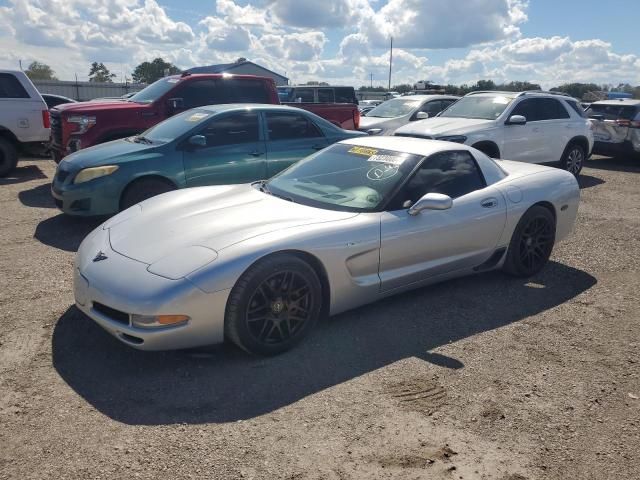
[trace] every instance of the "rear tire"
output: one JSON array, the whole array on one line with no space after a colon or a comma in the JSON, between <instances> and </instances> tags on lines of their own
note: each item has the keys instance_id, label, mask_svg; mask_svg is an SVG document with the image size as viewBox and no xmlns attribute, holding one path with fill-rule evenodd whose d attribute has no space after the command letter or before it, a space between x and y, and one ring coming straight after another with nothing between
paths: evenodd
<instances>
[{"instance_id":1,"label":"rear tire","mask_svg":"<svg viewBox=\"0 0 640 480\"><path fill-rule=\"evenodd\" d=\"M154 178L145 178L135 181L128 186L127 186L121 198L120 205L120 210L124 210L143 201L153 197L170 191L175 190L175 186L168 181Z\"/></svg>"},{"instance_id":2,"label":"rear tire","mask_svg":"<svg viewBox=\"0 0 640 480\"><path fill-rule=\"evenodd\" d=\"M554 216L549 209L535 204L523 215L516 227L509 245L503 269L508 274L519 277L530 277L539 272L547 263L552 251L555 241L556 222Z\"/></svg>"},{"instance_id":3,"label":"rear tire","mask_svg":"<svg viewBox=\"0 0 640 480\"><path fill-rule=\"evenodd\" d=\"M571 143L566 149L560 162L560 168L570 172L577 178L578 178L583 167L586 157L585 151L583 147L577 143Z\"/></svg>"},{"instance_id":4,"label":"rear tire","mask_svg":"<svg viewBox=\"0 0 640 480\"><path fill-rule=\"evenodd\" d=\"M322 288L321 283L314 269L301 259L291 254L277 254L259 261L248 269L239 279L230 294L225 313L225 337L249 353L261 355L275 355L290 349L299 342L312 330L320 315L322 308Z\"/></svg>"},{"instance_id":5,"label":"rear tire","mask_svg":"<svg viewBox=\"0 0 640 480\"><path fill-rule=\"evenodd\" d=\"M14 144L4 138L0 138L0 177L5 177L15 169L17 165L18 161L18 155L17 150Z\"/></svg>"}]
</instances>

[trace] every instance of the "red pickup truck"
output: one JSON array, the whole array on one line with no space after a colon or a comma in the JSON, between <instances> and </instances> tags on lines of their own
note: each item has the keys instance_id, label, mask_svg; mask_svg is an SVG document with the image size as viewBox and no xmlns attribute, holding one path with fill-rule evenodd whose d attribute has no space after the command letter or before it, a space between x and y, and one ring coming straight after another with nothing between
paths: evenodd
<instances>
[{"instance_id":1,"label":"red pickup truck","mask_svg":"<svg viewBox=\"0 0 640 480\"><path fill-rule=\"evenodd\" d=\"M197 106L230 103L255 103L280 104L274 80L265 77L223 74L184 74L169 76L159 80L127 99L83 102L60 105L50 110L51 122L51 150L54 161L58 162L65 156L78 150L109 141L138 134L177 113ZM358 130L360 117L356 104L302 104L298 106L312 112L345 129Z\"/></svg>"}]
</instances>

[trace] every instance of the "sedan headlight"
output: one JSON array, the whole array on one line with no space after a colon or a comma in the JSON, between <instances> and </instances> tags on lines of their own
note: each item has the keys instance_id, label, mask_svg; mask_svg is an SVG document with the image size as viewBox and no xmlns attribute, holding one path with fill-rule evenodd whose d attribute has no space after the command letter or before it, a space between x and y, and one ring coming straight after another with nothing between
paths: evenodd
<instances>
[{"instance_id":1,"label":"sedan headlight","mask_svg":"<svg viewBox=\"0 0 640 480\"><path fill-rule=\"evenodd\" d=\"M462 135L453 135L451 136L444 136L434 138L437 140L452 142L459 143L464 143L467 139L467 137Z\"/></svg>"},{"instance_id":2,"label":"sedan headlight","mask_svg":"<svg viewBox=\"0 0 640 480\"><path fill-rule=\"evenodd\" d=\"M131 316L132 326L140 328L154 328L181 325L189 321L190 317L183 315L142 315L132 314Z\"/></svg>"},{"instance_id":3,"label":"sedan headlight","mask_svg":"<svg viewBox=\"0 0 640 480\"><path fill-rule=\"evenodd\" d=\"M96 124L96 116L75 115L67 118L67 122L71 123L76 125L76 129L71 133L76 134L83 134Z\"/></svg>"},{"instance_id":4,"label":"sedan headlight","mask_svg":"<svg viewBox=\"0 0 640 480\"><path fill-rule=\"evenodd\" d=\"M87 168L82 170L78 173L74 179L73 183L78 184L82 183L104 176L109 175L113 173L118 170L118 166L113 165L111 166L104 166Z\"/></svg>"}]
</instances>

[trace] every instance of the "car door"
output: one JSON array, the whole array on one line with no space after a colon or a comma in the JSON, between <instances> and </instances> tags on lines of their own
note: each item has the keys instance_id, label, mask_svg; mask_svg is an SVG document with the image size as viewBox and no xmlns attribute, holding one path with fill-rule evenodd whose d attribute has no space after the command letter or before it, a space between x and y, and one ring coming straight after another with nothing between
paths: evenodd
<instances>
[{"instance_id":1,"label":"car door","mask_svg":"<svg viewBox=\"0 0 640 480\"><path fill-rule=\"evenodd\" d=\"M506 204L500 193L495 187L487 186L475 160L468 151L453 151L439 153L426 159L391 202L389 210L381 215L381 243L379 272L382 290L387 291L406 286L439 275L480 265L492 255L504 228L506 217ZM425 210L415 216L408 215L408 207L428 192L444 193L453 198L453 207L447 211Z\"/></svg>"},{"instance_id":2,"label":"car door","mask_svg":"<svg viewBox=\"0 0 640 480\"><path fill-rule=\"evenodd\" d=\"M546 136L547 132L545 126L541 121L543 108L539 98L529 98L521 101L514 107L509 116L520 115L525 117L527 121L525 125L510 124L506 121L502 130L503 134L503 141L501 147L501 158L518 161L532 163L537 163L550 156L552 149Z\"/></svg>"},{"instance_id":3,"label":"car door","mask_svg":"<svg viewBox=\"0 0 640 480\"><path fill-rule=\"evenodd\" d=\"M563 104L558 100L554 98L542 98L538 100L539 118L538 122L544 142L547 146L547 151L545 155L534 160L536 163L547 162L554 162L560 160L569 141L575 136L584 133L580 127L583 123L573 121L569 113Z\"/></svg>"},{"instance_id":4,"label":"car door","mask_svg":"<svg viewBox=\"0 0 640 480\"><path fill-rule=\"evenodd\" d=\"M325 147L329 144L321 129L313 123L308 116L303 113L272 111L264 111L266 129L267 169L267 176L271 177L295 162Z\"/></svg>"},{"instance_id":5,"label":"car door","mask_svg":"<svg viewBox=\"0 0 640 480\"><path fill-rule=\"evenodd\" d=\"M266 178L266 152L264 142L259 133L259 112L249 112L233 113L217 116L210 121L200 130L192 133L196 135L203 135L206 139L206 146L201 147L188 144L188 140L183 146L183 159L187 186L194 186L247 183L253 181Z\"/></svg>"}]
</instances>

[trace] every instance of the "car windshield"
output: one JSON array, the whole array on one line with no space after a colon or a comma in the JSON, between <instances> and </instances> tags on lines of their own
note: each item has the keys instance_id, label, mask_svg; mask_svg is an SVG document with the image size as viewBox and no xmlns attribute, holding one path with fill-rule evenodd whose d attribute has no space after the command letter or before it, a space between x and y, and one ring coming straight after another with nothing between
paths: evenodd
<instances>
[{"instance_id":1,"label":"car windshield","mask_svg":"<svg viewBox=\"0 0 640 480\"><path fill-rule=\"evenodd\" d=\"M493 120L498 118L512 101L514 97L503 95L473 95L464 97L453 104L439 115L441 117L446 117L467 118Z\"/></svg>"},{"instance_id":2,"label":"car windshield","mask_svg":"<svg viewBox=\"0 0 640 480\"><path fill-rule=\"evenodd\" d=\"M183 135L207 119L211 117L214 113L210 111L192 109L176 115L152 127L137 137L131 137L136 141L141 141L145 143L167 143Z\"/></svg>"},{"instance_id":3,"label":"car windshield","mask_svg":"<svg viewBox=\"0 0 640 480\"><path fill-rule=\"evenodd\" d=\"M136 93L128 99L129 101L148 104L153 102L161 97L170 90L178 83L180 82L180 78L172 77L165 77L153 83L142 90Z\"/></svg>"},{"instance_id":4,"label":"car windshield","mask_svg":"<svg viewBox=\"0 0 640 480\"><path fill-rule=\"evenodd\" d=\"M417 155L395 151L344 144L335 144L298 162L266 183L266 189L276 195L305 205L333 210L362 212L378 210L386 203L395 190L411 172L422 157Z\"/></svg>"},{"instance_id":5,"label":"car windshield","mask_svg":"<svg viewBox=\"0 0 640 480\"><path fill-rule=\"evenodd\" d=\"M370 111L366 116L370 117L393 118L403 116L409 114L423 102L421 100L404 98L396 98L384 102Z\"/></svg>"}]
</instances>

